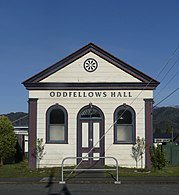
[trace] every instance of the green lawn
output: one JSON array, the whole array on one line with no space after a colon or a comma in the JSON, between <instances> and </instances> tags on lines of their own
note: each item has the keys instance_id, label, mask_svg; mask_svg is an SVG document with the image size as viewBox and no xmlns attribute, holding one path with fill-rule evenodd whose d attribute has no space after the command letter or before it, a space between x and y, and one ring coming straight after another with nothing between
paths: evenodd
<instances>
[{"instance_id":1,"label":"green lawn","mask_svg":"<svg viewBox=\"0 0 179 195\"><path fill-rule=\"evenodd\" d=\"M55 177L57 177L57 178L61 176L61 169L59 168L45 168L37 170L32 170L28 169L27 162L28 161L23 161L23 162L16 164L11 164L0 166L0 178L24 178L37 177L41 178L43 177L47 177L53 172ZM152 176L179 176L179 166L177 167L172 166L168 166L161 170L147 170L139 171L141 170L136 171L136 169L124 168L119 168L119 176L143 176L149 177ZM114 170L112 174L115 175L115 171ZM66 173L67 175L69 174L67 173Z\"/></svg>"},{"instance_id":2,"label":"green lawn","mask_svg":"<svg viewBox=\"0 0 179 195\"><path fill-rule=\"evenodd\" d=\"M147 177L154 176L179 176L179 165L178 167L176 166L168 166L166 167L161 170L153 170L155 169L147 170L141 170L141 172L139 168L139 170L127 168L119 168L119 175L122 176L149 176Z\"/></svg>"},{"instance_id":3,"label":"green lawn","mask_svg":"<svg viewBox=\"0 0 179 195\"><path fill-rule=\"evenodd\" d=\"M42 177L48 177L53 171L55 175L55 176L59 176L60 174L61 173L59 168L47 168L36 170L31 170L28 168L27 161L23 161L23 162L15 164L9 164L1 166L0 167L0 178L24 178L37 177L41 178Z\"/></svg>"}]
</instances>

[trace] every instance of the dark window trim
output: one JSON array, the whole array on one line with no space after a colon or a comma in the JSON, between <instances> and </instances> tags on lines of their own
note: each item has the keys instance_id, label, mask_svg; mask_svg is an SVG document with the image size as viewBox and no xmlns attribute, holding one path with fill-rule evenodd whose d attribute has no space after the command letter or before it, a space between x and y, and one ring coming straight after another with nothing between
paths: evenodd
<instances>
[{"instance_id":1,"label":"dark window trim","mask_svg":"<svg viewBox=\"0 0 179 195\"><path fill-rule=\"evenodd\" d=\"M81 145L82 139L81 128L82 122L88 122L92 120L92 121L96 121L101 123L100 126L101 130L101 134L100 138L101 137L103 136L102 140L103 140L101 143L101 152L102 156L105 156L105 116L103 112L98 106L94 105L93 106L95 109L99 111L101 117L96 119L94 118L90 119L92 118L81 118L81 113L85 110L89 108L89 105L87 105L83 107L78 111L77 118L77 149L76 147L77 151L77 156L78 158L81 154L82 153L80 145ZM77 164L79 164L80 163L80 159L77 159ZM104 161L102 158L102 162L104 163Z\"/></svg>"},{"instance_id":2,"label":"dark window trim","mask_svg":"<svg viewBox=\"0 0 179 195\"><path fill-rule=\"evenodd\" d=\"M68 144L68 114L66 109L62 106L58 104L56 104L51 106L47 109L46 116L46 143L49 144ZM50 112L54 109L61 109L64 113L65 117L64 115L64 118L65 121L64 128L65 133L64 131L65 136L64 134L65 139L63 140L59 140L59 141L57 140L53 141L49 140L49 128Z\"/></svg>"},{"instance_id":3,"label":"dark window trim","mask_svg":"<svg viewBox=\"0 0 179 195\"><path fill-rule=\"evenodd\" d=\"M119 106L115 109L113 119L114 117L114 144L135 144L136 142L136 114L134 109L130 106L125 104L126 105L121 105ZM118 112L120 111L118 110L127 110L131 112L132 116L132 142L124 141L117 141L117 123L116 121Z\"/></svg>"}]
</instances>

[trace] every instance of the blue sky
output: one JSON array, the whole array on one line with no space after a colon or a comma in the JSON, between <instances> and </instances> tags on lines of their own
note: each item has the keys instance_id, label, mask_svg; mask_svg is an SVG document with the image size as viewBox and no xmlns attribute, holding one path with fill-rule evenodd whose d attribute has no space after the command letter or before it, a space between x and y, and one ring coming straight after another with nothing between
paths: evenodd
<instances>
[{"instance_id":1,"label":"blue sky","mask_svg":"<svg viewBox=\"0 0 179 195\"><path fill-rule=\"evenodd\" d=\"M46 68L87 44L92 42L117 57L152 77L162 82L155 92L156 96L155 101L157 103L177 88L179 84L179 61L176 60L179 58L179 50L175 51L179 44L179 10L179 0L173 0L113 0L45 0L0 0L0 92L0 114L20 111L27 112L27 107L28 93L21 82ZM159 105L164 106L179 105L179 90L165 101ZM162 73L161 70L166 64L166 67ZM157 76L161 71L161 75ZM164 77L167 72L169 73Z\"/></svg>"}]
</instances>

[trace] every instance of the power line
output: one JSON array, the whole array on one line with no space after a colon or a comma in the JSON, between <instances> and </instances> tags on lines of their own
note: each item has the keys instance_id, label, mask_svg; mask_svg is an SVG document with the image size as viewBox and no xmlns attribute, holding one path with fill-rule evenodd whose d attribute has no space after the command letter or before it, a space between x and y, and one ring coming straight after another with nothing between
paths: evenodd
<instances>
[{"instance_id":1,"label":"power line","mask_svg":"<svg viewBox=\"0 0 179 195\"><path fill-rule=\"evenodd\" d=\"M158 78L160 75L164 70L171 60L179 50L179 45L174 51L170 57L169 57L167 61L164 65L161 71L157 74L156 78Z\"/></svg>"},{"instance_id":2,"label":"power line","mask_svg":"<svg viewBox=\"0 0 179 195\"><path fill-rule=\"evenodd\" d=\"M156 80L164 70L169 63L172 59L177 53L179 50L179 45L174 51L170 57L169 57L167 61L164 65L162 69L157 75ZM177 59L172 66L167 72L162 79L160 83L161 85L161 82L165 79L168 74L178 61L179 59L178 57ZM161 88L163 89L161 90L160 91L157 95L160 93L161 93L161 92L174 78L178 73L178 72L171 78L173 79L170 79L169 83L167 83L165 87ZM139 114L144 108L143 106L137 114Z\"/></svg>"},{"instance_id":3,"label":"power line","mask_svg":"<svg viewBox=\"0 0 179 195\"><path fill-rule=\"evenodd\" d=\"M161 82L165 79L168 74L176 64L178 62L179 58L177 58L177 59L167 72L161 80Z\"/></svg>"},{"instance_id":4,"label":"power line","mask_svg":"<svg viewBox=\"0 0 179 195\"><path fill-rule=\"evenodd\" d=\"M23 119L29 116L28 115L28 114L12 122L13 125L14 123Z\"/></svg>"},{"instance_id":5,"label":"power line","mask_svg":"<svg viewBox=\"0 0 179 195\"><path fill-rule=\"evenodd\" d=\"M161 92L162 91L172 82L170 81L174 81L173 80L177 75L179 72L178 70L174 75L175 76L171 76L173 77L168 81L170 82L167 82L165 86L155 95L155 99Z\"/></svg>"},{"instance_id":6,"label":"power line","mask_svg":"<svg viewBox=\"0 0 179 195\"><path fill-rule=\"evenodd\" d=\"M154 108L158 105L164 101L177 91L179 88L176 89L164 98L154 106Z\"/></svg>"},{"instance_id":7,"label":"power line","mask_svg":"<svg viewBox=\"0 0 179 195\"><path fill-rule=\"evenodd\" d=\"M165 74L161 80L160 83L163 82L166 77L173 68L177 63L179 61L179 57L178 57L173 64ZM175 55L179 50L179 45L174 51L172 55L171 54L171 58L170 56L167 62L160 73L159 72L158 77L162 71L163 71L170 61ZM161 92L161 90L162 92L164 88L165 89L168 84L172 82L171 81L175 78L179 71L178 71L173 75L175 76L171 76L173 77L168 81L170 82L166 82L168 83L154 96L157 97Z\"/></svg>"}]
</instances>

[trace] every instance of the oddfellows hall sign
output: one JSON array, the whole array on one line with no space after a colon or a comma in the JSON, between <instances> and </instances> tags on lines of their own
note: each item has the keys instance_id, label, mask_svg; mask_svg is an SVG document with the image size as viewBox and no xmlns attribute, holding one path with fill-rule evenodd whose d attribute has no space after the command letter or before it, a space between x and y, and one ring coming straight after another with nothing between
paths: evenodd
<instances>
[{"instance_id":1,"label":"oddfellows hall sign","mask_svg":"<svg viewBox=\"0 0 179 195\"><path fill-rule=\"evenodd\" d=\"M124 92L118 91L110 91L112 92L106 91L86 91L88 92L84 91L83 92L81 91L60 91L54 92L56 91L52 91L49 93L50 97L63 98L132 98L132 92L122 91Z\"/></svg>"}]
</instances>

